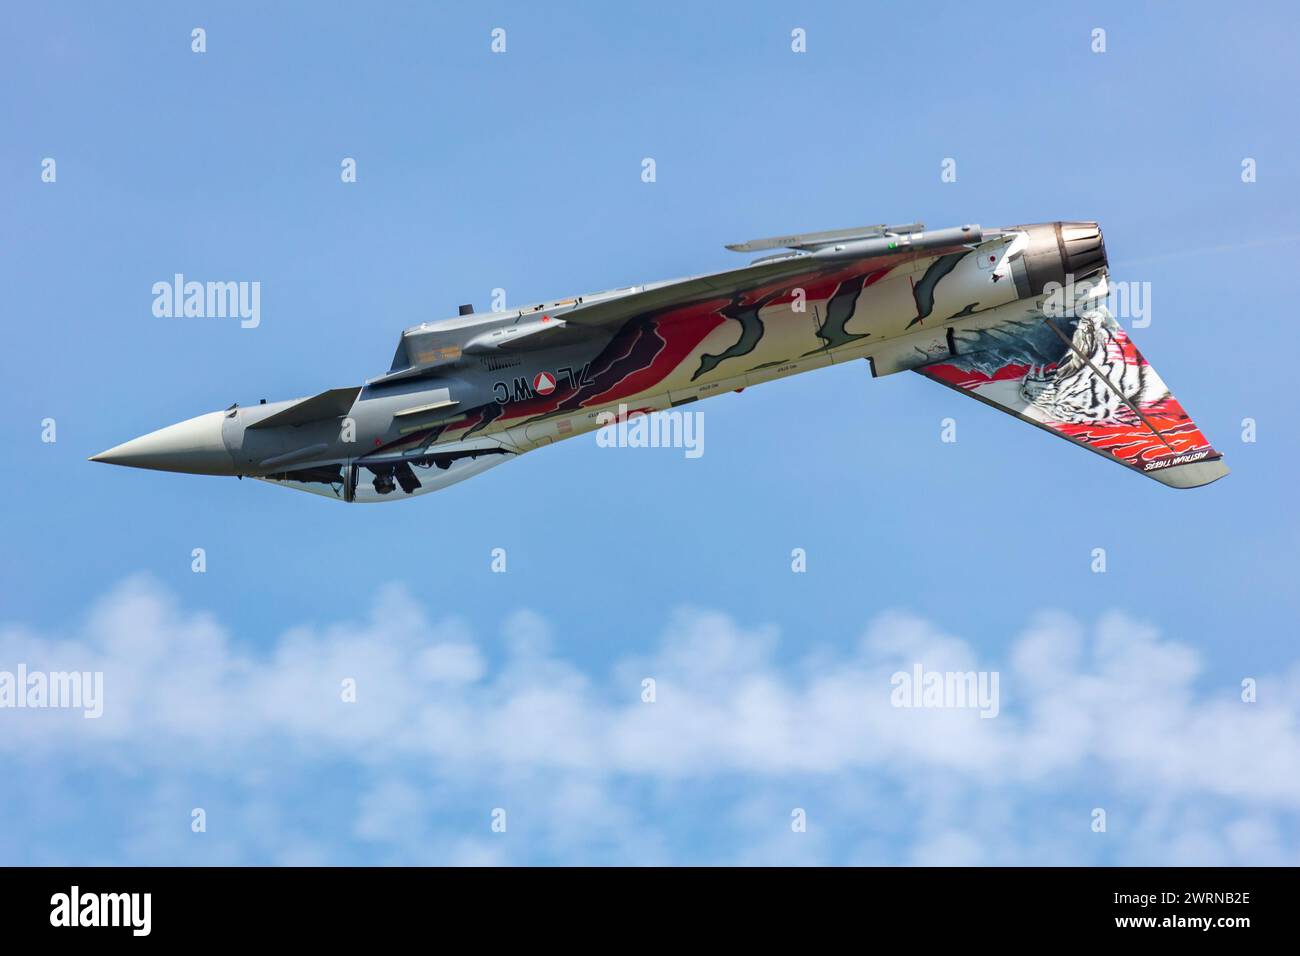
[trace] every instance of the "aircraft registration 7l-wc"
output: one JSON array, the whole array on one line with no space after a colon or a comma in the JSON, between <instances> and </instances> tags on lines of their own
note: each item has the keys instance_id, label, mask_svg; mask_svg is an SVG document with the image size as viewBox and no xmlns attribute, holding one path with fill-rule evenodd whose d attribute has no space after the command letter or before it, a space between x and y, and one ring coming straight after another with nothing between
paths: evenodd
<instances>
[{"instance_id":1,"label":"aircraft registration 7l-wc","mask_svg":"<svg viewBox=\"0 0 1300 956\"><path fill-rule=\"evenodd\" d=\"M760 239L727 247L735 251L769 253L740 269L552 301L506 312L477 313L465 305L457 317L403 331L391 369L359 386L331 389L309 398L215 411L162 429L96 455L90 460L174 472L252 477L350 502L392 501L440 489L541 446L592 431L618 414L645 414L844 361L867 359L874 377L911 370L1173 487L1198 487L1228 474L1221 457L1107 310L1107 260L1102 234L1095 222L1059 222L985 230L973 225L927 231L922 225L882 226Z\"/></svg>"}]
</instances>

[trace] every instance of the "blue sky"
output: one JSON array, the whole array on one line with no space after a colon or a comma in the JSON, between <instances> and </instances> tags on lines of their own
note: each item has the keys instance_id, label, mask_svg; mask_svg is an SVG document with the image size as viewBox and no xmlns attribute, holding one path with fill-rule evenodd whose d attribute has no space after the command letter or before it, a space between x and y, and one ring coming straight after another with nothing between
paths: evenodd
<instances>
[{"instance_id":1,"label":"blue sky","mask_svg":"<svg viewBox=\"0 0 1300 956\"><path fill-rule=\"evenodd\" d=\"M0 190L10 413L0 419L15 486L2 507L0 669L103 666L105 716L0 710L0 751L22 771L0 775L0 862L1055 862L1300 862L1300 670L1294 493L1297 329L1284 295L1300 242L1294 10L1285 4L1080 4L993 17L967 4L546 5L136 4L126 13L70 3L11 5L0 41ZM259 484L90 465L86 455L199 412L357 383L386 369L401 329L505 290L511 304L740 265L722 244L763 235L881 222L1005 223L1099 219L1116 279L1151 283L1151 324L1133 336L1234 470L1212 487L1181 493L1138 477L910 374L872 380L863 361L705 402L706 453L598 448L590 435L544 450L400 507L349 507ZM1002 672L999 718L877 709L895 664L919 660ZM261 324L153 317L151 285L174 275L261 282ZM357 704L338 703L338 680L361 673ZM490 573L491 549L506 548L509 572ZM790 832L791 808L808 810L807 833ZM191 833L191 808L208 810L208 832ZM487 828L494 807L509 811L506 834ZM1107 833L1090 832L1092 808L1108 809ZM342 158L357 159L358 182L340 183ZM1239 701L1242 679L1258 680L1258 703ZM958 420L958 442L938 440L943 418ZM639 701L645 676L661 687L655 705ZM193 27L207 29L207 53L190 52ZM790 572L794 547L808 552L808 573ZM807 30L807 53L790 51L793 28ZM494 27L506 29L506 53L489 52ZM194 547L206 549L207 573L190 572ZM656 159L657 182L641 182L642 158ZM1091 572L1093 548L1106 549L1107 573ZM43 158L57 160L57 182L41 182ZM939 181L946 157L957 159L957 182ZM1258 181L1241 182L1244 157L1257 160ZM56 419L57 442L41 442L42 419Z\"/></svg>"}]
</instances>

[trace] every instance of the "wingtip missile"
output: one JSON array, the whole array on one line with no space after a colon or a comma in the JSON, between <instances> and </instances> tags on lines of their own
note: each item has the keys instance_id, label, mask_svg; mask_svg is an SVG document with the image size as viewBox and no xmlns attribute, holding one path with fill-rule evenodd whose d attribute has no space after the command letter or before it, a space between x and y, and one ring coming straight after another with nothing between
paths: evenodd
<instances>
[{"instance_id":1,"label":"wingtip missile","mask_svg":"<svg viewBox=\"0 0 1300 956\"><path fill-rule=\"evenodd\" d=\"M891 225L884 224L836 230L786 235L749 240L724 246L729 250L744 253L780 249L815 250L836 244L893 235L899 236L922 232L925 228L923 223Z\"/></svg>"}]
</instances>

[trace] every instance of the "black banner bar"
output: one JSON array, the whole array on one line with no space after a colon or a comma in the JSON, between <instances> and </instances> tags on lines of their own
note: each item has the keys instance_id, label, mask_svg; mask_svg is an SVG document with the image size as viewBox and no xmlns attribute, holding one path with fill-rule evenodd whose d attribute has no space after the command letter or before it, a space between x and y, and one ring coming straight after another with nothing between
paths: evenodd
<instances>
[{"instance_id":1,"label":"black banner bar","mask_svg":"<svg viewBox=\"0 0 1300 956\"><path fill-rule=\"evenodd\" d=\"M493 937L543 926L574 938L608 939L609 920L624 921L630 933L662 933L667 926L725 926L740 936L800 935L842 928L861 936L909 926L929 940L1098 936L1179 942L1194 936L1225 943L1286 930L1297 885L1295 869L1132 868L1092 869L545 869L283 868L10 868L0 870L0 913L7 939L57 940L74 934L80 943L142 939L210 943L284 938L302 943L373 942L390 936L488 929Z\"/></svg>"}]
</instances>

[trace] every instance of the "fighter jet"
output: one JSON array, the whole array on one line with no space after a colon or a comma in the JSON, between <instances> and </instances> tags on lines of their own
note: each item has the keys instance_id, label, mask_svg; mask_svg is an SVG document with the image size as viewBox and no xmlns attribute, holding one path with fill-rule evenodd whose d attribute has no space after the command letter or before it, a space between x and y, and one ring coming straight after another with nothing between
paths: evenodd
<instances>
[{"instance_id":1,"label":"fighter jet","mask_svg":"<svg viewBox=\"0 0 1300 956\"><path fill-rule=\"evenodd\" d=\"M734 270L549 301L504 312L480 312L462 305L458 316L405 329L388 371L357 386L329 389L311 397L214 411L161 429L95 455L90 460L172 472L250 477L348 502L388 502L438 490L534 449L625 420L841 362L865 359L875 377L909 370L1174 488L1206 485L1229 472L1215 449L1108 311L1108 264L1102 232L1095 222L1055 222L984 230L975 224L927 231L921 223L789 235L729 245L731 251L764 255Z\"/></svg>"}]
</instances>

